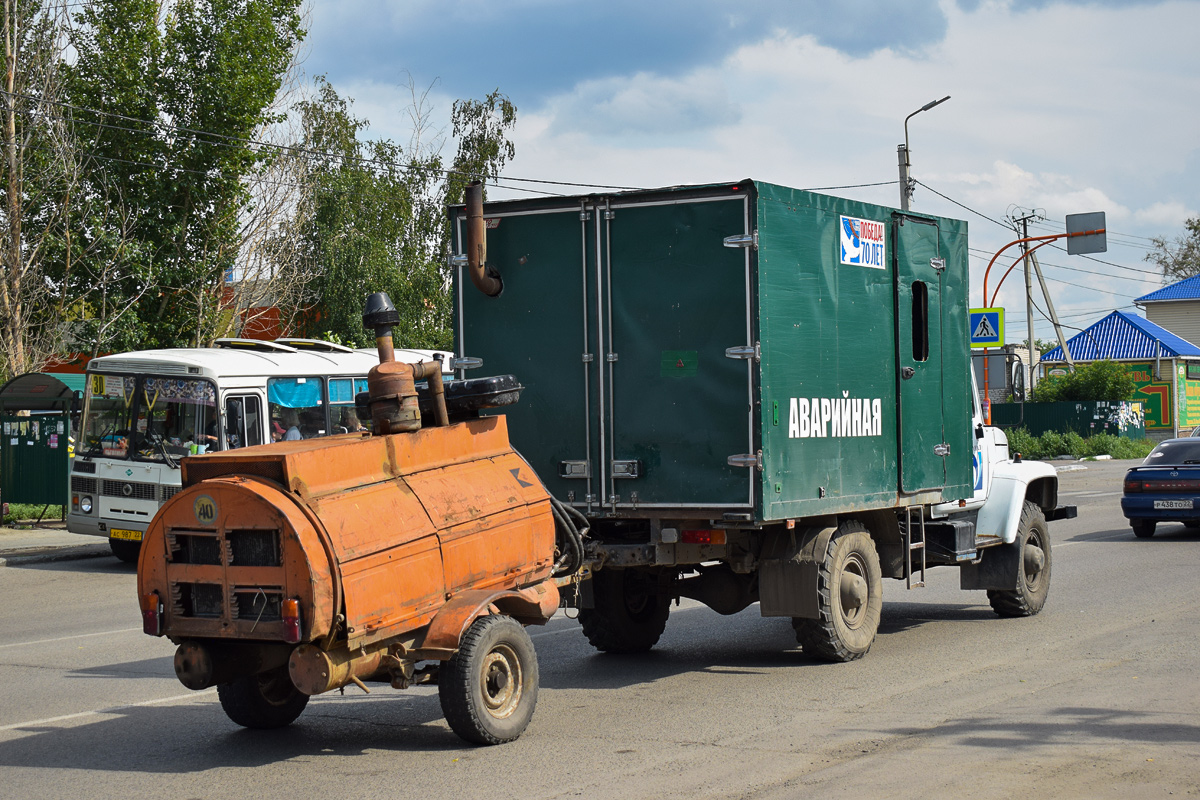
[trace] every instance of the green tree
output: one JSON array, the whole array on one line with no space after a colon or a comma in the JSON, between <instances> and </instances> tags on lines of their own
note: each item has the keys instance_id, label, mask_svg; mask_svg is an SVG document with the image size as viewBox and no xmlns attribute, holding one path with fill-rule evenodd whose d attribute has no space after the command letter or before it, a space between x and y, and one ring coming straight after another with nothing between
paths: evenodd
<instances>
[{"instance_id":1,"label":"green tree","mask_svg":"<svg viewBox=\"0 0 1200 800\"><path fill-rule=\"evenodd\" d=\"M281 118L270 111L303 33L298 0L180 0L168 5L155 0L94 0L82 8L72 42L78 56L70 69L69 93L76 110L76 126L88 135L84 147L93 155L95 167L87 174L92 193L112 192L136 213L127 237L138 245L126 249L128 264L121 293L131 300L136 321L125 325L117 348L206 344L226 322L227 278L236 265L240 245L239 221L253 204L248 182L268 166L269 153L250 141ZM111 235L111 231L87 230L85 236Z\"/></svg>"},{"instance_id":2,"label":"green tree","mask_svg":"<svg viewBox=\"0 0 1200 800\"><path fill-rule=\"evenodd\" d=\"M1075 371L1064 376L1054 376L1041 379L1031 392L1031 399L1035 402L1083 401L1121 401L1131 399L1136 388L1133 379L1122 364L1109 360L1101 360L1078 366Z\"/></svg>"},{"instance_id":3,"label":"green tree","mask_svg":"<svg viewBox=\"0 0 1200 800\"><path fill-rule=\"evenodd\" d=\"M353 115L350 101L339 96L325 78L317 78L315 98L297 105L304 132L302 149L324 155L311 161L298 211L298 238L316 277L312 284L311 306L304 327L307 334L362 345L372 344L373 336L361 326L363 300L371 292L388 291L402 317L394 332L397 343L407 347L448 348L452 345L450 276L446 263L450 231L443 204L447 201L460 201L467 181L498 174L514 151L506 135L515 122L516 109L507 98L495 91L483 101L457 101L452 116L458 146L453 169L446 171L436 142L422 145L426 111L417 99L413 113L417 128L407 148L388 140L364 141L359 138L368 122Z\"/></svg>"},{"instance_id":4,"label":"green tree","mask_svg":"<svg viewBox=\"0 0 1200 800\"><path fill-rule=\"evenodd\" d=\"M1165 277L1172 280L1180 280L1200 274L1200 218L1190 218L1185 223L1185 233L1170 241L1163 237L1152 237L1153 247L1143 260L1154 264L1161 269Z\"/></svg>"}]
</instances>

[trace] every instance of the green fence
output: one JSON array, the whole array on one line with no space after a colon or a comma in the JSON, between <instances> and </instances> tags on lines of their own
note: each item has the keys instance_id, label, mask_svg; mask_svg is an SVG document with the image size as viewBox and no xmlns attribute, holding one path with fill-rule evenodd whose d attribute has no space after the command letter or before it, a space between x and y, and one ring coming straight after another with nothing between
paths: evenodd
<instances>
[{"instance_id":1,"label":"green fence","mask_svg":"<svg viewBox=\"0 0 1200 800\"><path fill-rule=\"evenodd\" d=\"M1048 431L1063 433L1073 431L1085 437L1101 433L1106 433L1130 439L1140 439L1146 436L1144 407L1141 402L1121 401L1101 401L1069 402L996 404L992 406L992 423L996 425L1022 427L1036 436Z\"/></svg>"},{"instance_id":2,"label":"green fence","mask_svg":"<svg viewBox=\"0 0 1200 800\"><path fill-rule=\"evenodd\" d=\"M0 442L0 497L7 503L16 503L64 505L68 502L68 443L69 417L65 414L38 414L31 416L0 415L0 430L3 438Z\"/></svg>"}]
</instances>

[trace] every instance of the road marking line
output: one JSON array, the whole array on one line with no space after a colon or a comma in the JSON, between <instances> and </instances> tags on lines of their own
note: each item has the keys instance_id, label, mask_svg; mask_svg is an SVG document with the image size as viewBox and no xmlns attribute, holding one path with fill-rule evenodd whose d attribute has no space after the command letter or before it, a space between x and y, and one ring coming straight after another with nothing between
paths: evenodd
<instances>
[{"instance_id":1,"label":"road marking line","mask_svg":"<svg viewBox=\"0 0 1200 800\"><path fill-rule=\"evenodd\" d=\"M544 631L530 635L531 639L560 634L566 632L579 631L579 626L571 626L555 630Z\"/></svg>"},{"instance_id":2,"label":"road marking line","mask_svg":"<svg viewBox=\"0 0 1200 800\"><path fill-rule=\"evenodd\" d=\"M72 640L73 639L110 635L143 630L138 626L137 628L132 628L90 633L55 638L24 642L4 644L0 644L0 649L49 643Z\"/></svg>"},{"instance_id":3,"label":"road marking line","mask_svg":"<svg viewBox=\"0 0 1200 800\"><path fill-rule=\"evenodd\" d=\"M125 709L149 706L212 694L216 692L216 687L200 691L152 700L75 713L19 723L0 726L0 731L7 731L27 727L45 725L57 722L94 715L114 713Z\"/></svg>"}]
</instances>

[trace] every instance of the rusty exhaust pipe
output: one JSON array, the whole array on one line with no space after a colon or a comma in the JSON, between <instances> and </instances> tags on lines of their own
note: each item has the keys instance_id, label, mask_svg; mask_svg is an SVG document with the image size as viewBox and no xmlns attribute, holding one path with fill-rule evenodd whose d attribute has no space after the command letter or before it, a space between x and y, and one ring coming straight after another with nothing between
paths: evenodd
<instances>
[{"instance_id":1,"label":"rusty exhaust pipe","mask_svg":"<svg viewBox=\"0 0 1200 800\"><path fill-rule=\"evenodd\" d=\"M467 217L466 237L467 241L466 245L469 274L472 282L479 291L490 297L495 297L500 294L503 286L499 273L486 265L486 228L483 216L483 183L475 180L466 187L465 197Z\"/></svg>"},{"instance_id":2,"label":"rusty exhaust pipe","mask_svg":"<svg viewBox=\"0 0 1200 800\"><path fill-rule=\"evenodd\" d=\"M396 362L394 358L393 326L400 321L399 314L387 293L379 292L369 296L364 308L363 321L366 328L374 330L380 363L369 370L368 377L369 404L372 422L372 435L383 435L420 430L421 422L418 401L412 371L407 364Z\"/></svg>"},{"instance_id":3,"label":"rusty exhaust pipe","mask_svg":"<svg viewBox=\"0 0 1200 800\"><path fill-rule=\"evenodd\" d=\"M189 689L199 690L270 670L287 664L292 648L288 645L263 645L232 643L206 643L195 641L185 641L179 645L174 660L174 668L179 681Z\"/></svg>"}]
</instances>

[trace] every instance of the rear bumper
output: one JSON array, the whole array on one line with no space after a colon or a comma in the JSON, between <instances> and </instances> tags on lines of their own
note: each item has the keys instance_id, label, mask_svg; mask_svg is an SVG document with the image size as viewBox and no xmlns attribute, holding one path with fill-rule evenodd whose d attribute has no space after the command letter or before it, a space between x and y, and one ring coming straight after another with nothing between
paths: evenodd
<instances>
[{"instance_id":1,"label":"rear bumper","mask_svg":"<svg viewBox=\"0 0 1200 800\"><path fill-rule=\"evenodd\" d=\"M1125 494L1121 501L1122 514L1128 519L1187 522L1194 521L1200 521L1200 508L1196 508L1193 501L1193 508L1172 508L1168 509L1154 508L1154 500L1173 500L1190 499L1177 496L1171 497L1160 495L1130 496Z\"/></svg>"}]
</instances>

